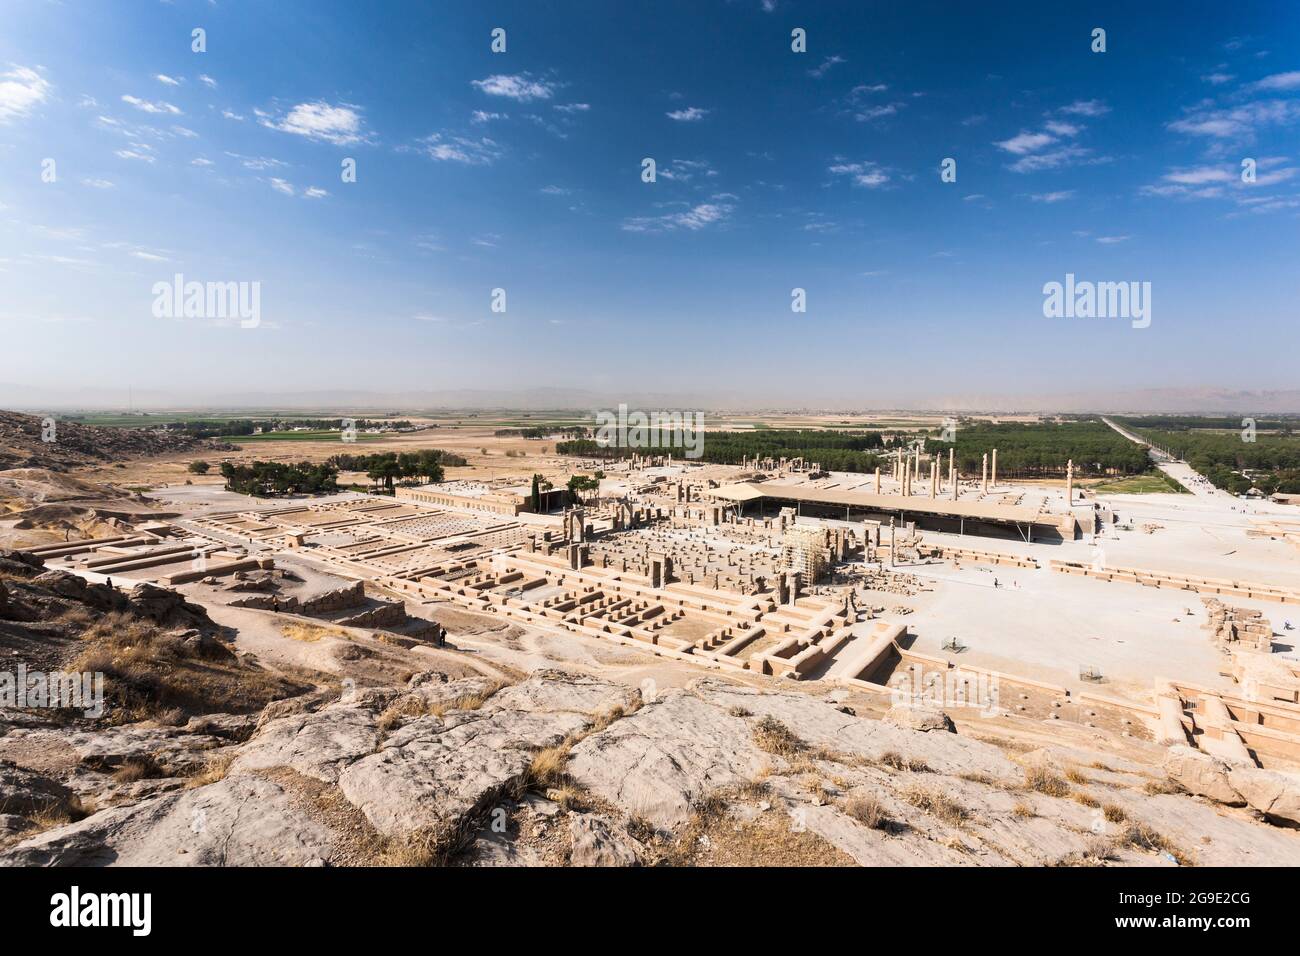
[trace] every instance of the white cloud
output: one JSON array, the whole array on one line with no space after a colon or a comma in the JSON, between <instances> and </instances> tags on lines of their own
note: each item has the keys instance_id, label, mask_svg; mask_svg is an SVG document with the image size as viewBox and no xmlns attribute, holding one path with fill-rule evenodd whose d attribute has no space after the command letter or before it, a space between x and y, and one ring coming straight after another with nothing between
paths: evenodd
<instances>
[{"instance_id":1,"label":"white cloud","mask_svg":"<svg viewBox=\"0 0 1300 956\"><path fill-rule=\"evenodd\" d=\"M838 162L827 168L832 175L849 176L854 185L872 189L884 187L890 182L890 176L888 172L877 164L869 161L852 163Z\"/></svg>"},{"instance_id":2,"label":"white cloud","mask_svg":"<svg viewBox=\"0 0 1300 956\"><path fill-rule=\"evenodd\" d=\"M1072 198L1075 194L1075 190L1062 190L1039 194L1032 194L1030 198L1032 201L1050 204L1063 201Z\"/></svg>"},{"instance_id":3,"label":"white cloud","mask_svg":"<svg viewBox=\"0 0 1300 956\"><path fill-rule=\"evenodd\" d=\"M899 108L903 104L897 103L891 103L862 108L855 113L855 117L858 121L865 122L896 114Z\"/></svg>"},{"instance_id":4,"label":"white cloud","mask_svg":"<svg viewBox=\"0 0 1300 956\"><path fill-rule=\"evenodd\" d=\"M221 114L223 118L236 121L244 121L245 117L228 109L224 109Z\"/></svg>"},{"instance_id":5,"label":"white cloud","mask_svg":"<svg viewBox=\"0 0 1300 956\"><path fill-rule=\"evenodd\" d=\"M500 96L522 102L550 99L554 91L554 86L546 81L534 79L528 72L513 75L503 74L492 75L482 80L471 81L472 85L488 95Z\"/></svg>"},{"instance_id":6,"label":"white cloud","mask_svg":"<svg viewBox=\"0 0 1300 956\"><path fill-rule=\"evenodd\" d=\"M0 123L6 123L25 116L47 99L51 86L37 71L21 66L16 66L7 73L0 74Z\"/></svg>"},{"instance_id":7,"label":"white cloud","mask_svg":"<svg viewBox=\"0 0 1300 956\"><path fill-rule=\"evenodd\" d=\"M709 110L703 109L696 107L689 107L684 109L667 112L665 115L669 118L679 122L693 122L701 120L708 115Z\"/></svg>"},{"instance_id":8,"label":"white cloud","mask_svg":"<svg viewBox=\"0 0 1300 956\"><path fill-rule=\"evenodd\" d=\"M590 104L586 103L570 103L568 104L555 104L554 109L563 113L569 114L590 111Z\"/></svg>"},{"instance_id":9,"label":"white cloud","mask_svg":"<svg viewBox=\"0 0 1300 956\"><path fill-rule=\"evenodd\" d=\"M211 77L205 74L200 74L198 78L200 81L210 88L216 88L218 85L217 81Z\"/></svg>"},{"instance_id":10,"label":"white cloud","mask_svg":"<svg viewBox=\"0 0 1300 956\"><path fill-rule=\"evenodd\" d=\"M132 144L136 148L128 149L115 150L115 154L118 158L137 160L151 163L155 162L155 157L144 151L140 144Z\"/></svg>"},{"instance_id":11,"label":"white cloud","mask_svg":"<svg viewBox=\"0 0 1300 956\"><path fill-rule=\"evenodd\" d=\"M807 71L809 76L820 79L835 66L847 62L843 57L837 55L833 55L824 58L822 62L817 66Z\"/></svg>"},{"instance_id":12,"label":"white cloud","mask_svg":"<svg viewBox=\"0 0 1300 956\"><path fill-rule=\"evenodd\" d=\"M1041 132L1034 133L1023 131L1016 136L1009 139L995 143L995 145L1007 152L1017 155L1023 155L1040 149L1056 141L1055 137L1047 133Z\"/></svg>"},{"instance_id":13,"label":"white cloud","mask_svg":"<svg viewBox=\"0 0 1300 956\"><path fill-rule=\"evenodd\" d=\"M1110 107L1100 100L1096 99L1079 100L1061 108L1060 112L1068 114L1089 117L1098 117L1110 112Z\"/></svg>"},{"instance_id":14,"label":"white cloud","mask_svg":"<svg viewBox=\"0 0 1300 956\"><path fill-rule=\"evenodd\" d=\"M286 195L292 196L295 195L294 187L288 182L280 178L273 177L269 181L270 185L276 190Z\"/></svg>"},{"instance_id":15,"label":"white cloud","mask_svg":"<svg viewBox=\"0 0 1300 956\"><path fill-rule=\"evenodd\" d=\"M1103 244L1116 244L1124 242L1128 240L1131 237L1127 235L1120 235L1116 236L1100 236L1096 238L1096 242Z\"/></svg>"},{"instance_id":16,"label":"white cloud","mask_svg":"<svg viewBox=\"0 0 1300 956\"><path fill-rule=\"evenodd\" d=\"M165 85L176 87L175 86L180 86L183 81L165 74L160 73L155 76L156 80Z\"/></svg>"},{"instance_id":17,"label":"white cloud","mask_svg":"<svg viewBox=\"0 0 1300 956\"><path fill-rule=\"evenodd\" d=\"M187 138L196 138L199 134L193 130L179 125L173 125L172 130L175 134Z\"/></svg>"},{"instance_id":18,"label":"white cloud","mask_svg":"<svg viewBox=\"0 0 1300 956\"><path fill-rule=\"evenodd\" d=\"M132 250L129 254L133 257L152 262L165 262L170 261L167 257L141 250Z\"/></svg>"},{"instance_id":19,"label":"white cloud","mask_svg":"<svg viewBox=\"0 0 1300 956\"><path fill-rule=\"evenodd\" d=\"M303 197L309 199L322 198L330 195L324 188L314 187L309 187L303 191Z\"/></svg>"},{"instance_id":20,"label":"white cloud","mask_svg":"<svg viewBox=\"0 0 1300 956\"><path fill-rule=\"evenodd\" d=\"M439 133L435 133L418 141L416 149L427 157L436 161L458 162L467 165L489 165L501 155L502 150L496 142L487 137L473 138L458 136L445 136Z\"/></svg>"},{"instance_id":21,"label":"white cloud","mask_svg":"<svg viewBox=\"0 0 1300 956\"><path fill-rule=\"evenodd\" d=\"M192 165L206 167L214 165L212 161L202 157L198 157L190 161Z\"/></svg>"},{"instance_id":22,"label":"white cloud","mask_svg":"<svg viewBox=\"0 0 1300 956\"><path fill-rule=\"evenodd\" d=\"M626 220L622 227L625 231L636 232L660 232L681 229L697 231L726 220L734 207L726 203L701 203L684 210L655 217L637 217Z\"/></svg>"},{"instance_id":23,"label":"white cloud","mask_svg":"<svg viewBox=\"0 0 1300 956\"><path fill-rule=\"evenodd\" d=\"M1084 162L1097 163L1109 161L1104 158L1095 159L1091 158L1091 150L1076 146L1067 146L1059 149L1043 153L1023 156L1009 167L1012 171L1023 173L1059 168Z\"/></svg>"},{"instance_id":24,"label":"white cloud","mask_svg":"<svg viewBox=\"0 0 1300 956\"><path fill-rule=\"evenodd\" d=\"M501 120L508 119L508 114L493 112L488 112L480 110L475 110L471 115L471 122L475 124L481 124L497 120Z\"/></svg>"},{"instance_id":25,"label":"white cloud","mask_svg":"<svg viewBox=\"0 0 1300 956\"><path fill-rule=\"evenodd\" d=\"M1300 89L1300 70L1271 75L1251 85L1253 89L1272 91L1286 91Z\"/></svg>"},{"instance_id":26,"label":"white cloud","mask_svg":"<svg viewBox=\"0 0 1300 956\"><path fill-rule=\"evenodd\" d=\"M284 117L278 120L260 113L262 125L313 140L326 142L336 145L349 145L365 141L366 137L362 132L363 122L359 107L351 104L331 104L325 101L297 104Z\"/></svg>"},{"instance_id":27,"label":"white cloud","mask_svg":"<svg viewBox=\"0 0 1300 956\"><path fill-rule=\"evenodd\" d=\"M152 114L159 114L182 115L182 110L170 103L163 101L150 101L130 95L122 95L121 100L141 111Z\"/></svg>"},{"instance_id":28,"label":"white cloud","mask_svg":"<svg viewBox=\"0 0 1300 956\"><path fill-rule=\"evenodd\" d=\"M84 185L92 188L103 189L113 188L114 183L105 179L89 178L83 178L80 182Z\"/></svg>"},{"instance_id":29,"label":"white cloud","mask_svg":"<svg viewBox=\"0 0 1300 956\"><path fill-rule=\"evenodd\" d=\"M1201 77L1203 81L1216 86L1225 84L1235 79L1235 75L1217 71Z\"/></svg>"},{"instance_id":30,"label":"white cloud","mask_svg":"<svg viewBox=\"0 0 1300 956\"><path fill-rule=\"evenodd\" d=\"M1177 132L1214 139L1234 139L1246 141L1254 137L1259 127L1271 125L1285 126L1300 122L1300 101L1275 99L1258 101L1227 108L1217 108L1201 105L1189 111L1187 116L1168 124L1169 128Z\"/></svg>"}]
</instances>

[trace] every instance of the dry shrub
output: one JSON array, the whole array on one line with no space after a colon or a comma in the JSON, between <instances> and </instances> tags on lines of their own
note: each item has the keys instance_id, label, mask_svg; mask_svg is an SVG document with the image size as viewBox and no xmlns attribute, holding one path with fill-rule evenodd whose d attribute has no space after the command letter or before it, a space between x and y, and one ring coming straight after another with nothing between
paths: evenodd
<instances>
[{"instance_id":1,"label":"dry shrub","mask_svg":"<svg viewBox=\"0 0 1300 956\"><path fill-rule=\"evenodd\" d=\"M1103 811L1104 816L1107 821L1113 823L1121 823L1127 820L1127 816L1126 812L1123 808L1116 804L1111 803L1104 806Z\"/></svg>"},{"instance_id":2,"label":"dry shrub","mask_svg":"<svg viewBox=\"0 0 1300 956\"><path fill-rule=\"evenodd\" d=\"M1031 805L1022 801L1016 803L1012 810L1013 815L1021 819L1029 819L1037 816L1036 812Z\"/></svg>"},{"instance_id":3,"label":"dry shrub","mask_svg":"<svg viewBox=\"0 0 1300 956\"><path fill-rule=\"evenodd\" d=\"M890 824L890 820L881 801L873 795L854 795L847 798L843 803L843 809L846 814L855 820L870 828L885 830Z\"/></svg>"},{"instance_id":4,"label":"dry shrub","mask_svg":"<svg viewBox=\"0 0 1300 956\"><path fill-rule=\"evenodd\" d=\"M912 786L903 791L902 796L912 805L952 826L960 826L969 819L970 814L967 809L942 792L917 786Z\"/></svg>"},{"instance_id":5,"label":"dry shrub","mask_svg":"<svg viewBox=\"0 0 1300 956\"><path fill-rule=\"evenodd\" d=\"M1084 774L1078 769L1074 767L1070 767L1065 772L1065 778L1070 782L1079 785L1084 785L1090 783L1091 779Z\"/></svg>"},{"instance_id":6,"label":"dry shrub","mask_svg":"<svg viewBox=\"0 0 1300 956\"><path fill-rule=\"evenodd\" d=\"M765 716L757 722L752 732L753 739L756 746L769 753L787 758L794 757L806 749L806 744L781 722L769 716Z\"/></svg>"},{"instance_id":7,"label":"dry shrub","mask_svg":"<svg viewBox=\"0 0 1300 956\"><path fill-rule=\"evenodd\" d=\"M131 783L145 779L157 779L167 775L152 757L146 755L128 758L112 775L113 779L119 783Z\"/></svg>"},{"instance_id":8,"label":"dry shrub","mask_svg":"<svg viewBox=\"0 0 1300 956\"><path fill-rule=\"evenodd\" d=\"M204 767L187 780L187 787L194 788L217 782L225 778L235 755L233 753L219 752L214 754L210 754L205 762Z\"/></svg>"},{"instance_id":9,"label":"dry shrub","mask_svg":"<svg viewBox=\"0 0 1300 956\"><path fill-rule=\"evenodd\" d=\"M1044 765L1034 765L1025 769L1025 786L1032 790L1054 797L1066 797L1071 793L1067 782Z\"/></svg>"},{"instance_id":10,"label":"dry shrub","mask_svg":"<svg viewBox=\"0 0 1300 956\"><path fill-rule=\"evenodd\" d=\"M906 757L895 751L887 751L879 759L879 763L894 770L916 772L930 772L930 767L924 761L917 758Z\"/></svg>"},{"instance_id":11,"label":"dry shrub","mask_svg":"<svg viewBox=\"0 0 1300 956\"><path fill-rule=\"evenodd\" d=\"M570 745L563 743L562 744L540 750L535 755L527 772L527 780L532 786L543 789L558 788L566 782L566 769Z\"/></svg>"},{"instance_id":12,"label":"dry shrub","mask_svg":"<svg viewBox=\"0 0 1300 956\"><path fill-rule=\"evenodd\" d=\"M1193 861L1166 837L1144 823L1130 823L1118 838L1118 843L1138 849L1169 854L1181 866L1193 865Z\"/></svg>"},{"instance_id":13,"label":"dry shrub","mask_svg":"<svg viewBox=\"0 0 1300 956\"><path fill-rule=\"evenodd\" d=\"M1183 788L1171 780L1167 779L1148 779L1142 788L1146 794L1151 796L1167 794L1177 794L1183 792Z\"/></svg>"},{"instance_id":14,"label":"dry shrub","mask_svg":"<svg viewBox=\"0 0 1300 956\"><path fill-rule=\"evenodd\" d=\"M1096 808L1100 806L1100 802L1085 792L1077 791L1070 795L1074 801L1086 807L1092 808Z\"/></svg>"}]
</instances>

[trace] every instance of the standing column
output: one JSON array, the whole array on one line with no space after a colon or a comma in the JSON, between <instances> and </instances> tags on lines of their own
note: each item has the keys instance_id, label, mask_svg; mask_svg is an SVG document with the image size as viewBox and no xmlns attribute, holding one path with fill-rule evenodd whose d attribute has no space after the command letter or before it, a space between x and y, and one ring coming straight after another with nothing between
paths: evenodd
<instances>
[{"instance_id":1,"label":"standing column","mask_svg":"<svg viewBox=\"0 0 1300 956\"><path fill-rule=\"evenodd\" d=\"M991 484L996 487L997 483L997 448L995 447L992 451Z\"/></svg>"},{"instance_id":2,"label":"standing column","mask_svg":"<svg viewBox=\"0 0 1300 956\"><path fill-rule=\"evenodd\" d=\"M954 449L950 448L948 466L948 478L950 485L953 485L955 490L956 477L955 472L955 460Z\"/></svg>"},{"instance_id":3,"label":"standing column","mask_svg":"<svg viewBox=\"0 0 1300 956\"><path fill-rule=\"evenodd\" d=\"M895 520L891 515L890 522L890 564L892 568L896 563L896 533Z\"/></svg>"},{"instance_id":4,"label":"standing column","mask_svg":"<svg viewBox=\"0 0 1300 956\"><path fill-rule=\"evenodd\" d=\"M984 453L982 459L982 488L984 493L988 493L988 453Z\"/></svg>"},{"instance_id":5,"label":"standing column","mask_svg":"<svg viewBox=\"0 0 1300 956\"><path fill-rule=\"evenodd\" d=\"M932 459L931 466L931 481L930 498L933 499L937 497L938 483L938 463L937 459Z\"/></svg>"},{"instance_id":6,"label":"standing column","mask_svg":"<svg viewBox=\"0 0 1300 956\"><path fill-rule=\"evenodd\" d=\"M1073 499L1072 495L1073 487L1073 464L1072 459L1067 462L1067 504L1072 506Z\"/></svg>"},{"instance_id":7,"label":"standing column","mask_svg":"<svg viewBox=\"0 0 1300 956\"><path fill-rule=\"evenodd\" d=\"M877 466L875 469L875 492L878 496L881 491L881 469Z\"/></svg>"}]
</instances>

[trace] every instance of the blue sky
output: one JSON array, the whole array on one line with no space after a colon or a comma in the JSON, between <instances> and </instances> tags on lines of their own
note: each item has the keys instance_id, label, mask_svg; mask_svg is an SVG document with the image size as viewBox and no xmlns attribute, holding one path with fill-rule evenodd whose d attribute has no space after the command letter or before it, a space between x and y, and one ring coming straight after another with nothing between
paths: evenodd
<instances>
[{"instance_id":1,"label":"blue sky","mask_svg":"<svg viewBox=\"0 0 1300 956\"><path fill-rule=\"evenodd\" d=\"M390 390L511 387L725 391L778 402L806 395L858 405L926 404L964 395L1171 387L1292 388L1300 347L1300 9L1293 4L1074 4L1064 13L1040 3L985 5L943 3L591 2L49 2L10 0L0 42L0 384L163 390L181 398L242 390ZM1069 273L1096 281L1150 281L1152 326L1135 330L1123 319L1045 319L1042 286ZM153 316L151 287L179 272L188 280L261 283L261 326ZM807 313L790 312L792 288L807 290ZM1241 159L1257 160L1257 182L1240 182ZM658 182L641 182L642 158L656 159ZM1106 28L1106 53L1090 51L1092 28ZM807 53L790 51L793 28L807 30ZM507 52L490 51L492 28L506 29ZM191 52L192 28L206 29L207 52ZM943 158L957 160L957 182L940 181ZM490 311L492 289L506 289L506 313ZM343 159L356 159L357 182L340 181ZM43 160L55 160L57 181L42 182Z\"/></svg>"}]
</instances>

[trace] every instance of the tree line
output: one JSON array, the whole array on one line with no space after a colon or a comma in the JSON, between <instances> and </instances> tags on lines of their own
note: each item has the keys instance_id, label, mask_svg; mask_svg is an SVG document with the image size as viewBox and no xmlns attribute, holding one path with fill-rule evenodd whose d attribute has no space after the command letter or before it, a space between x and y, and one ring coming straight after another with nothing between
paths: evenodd
<instances>
[{"instance_id":1,"label":"tree line","mask_svg":"<svg viewBox=\"0 0 1300 956\"><path fill-rule=\"evenodd\" d=\"M323 494L337 492L337 469L328 463L316 464L305 462L294 464L265 461L254 461L248 464L222 463L219 471L226 482L226 489L233 492L261 497L291 494Z\"/></svg>"}]
</instances>

